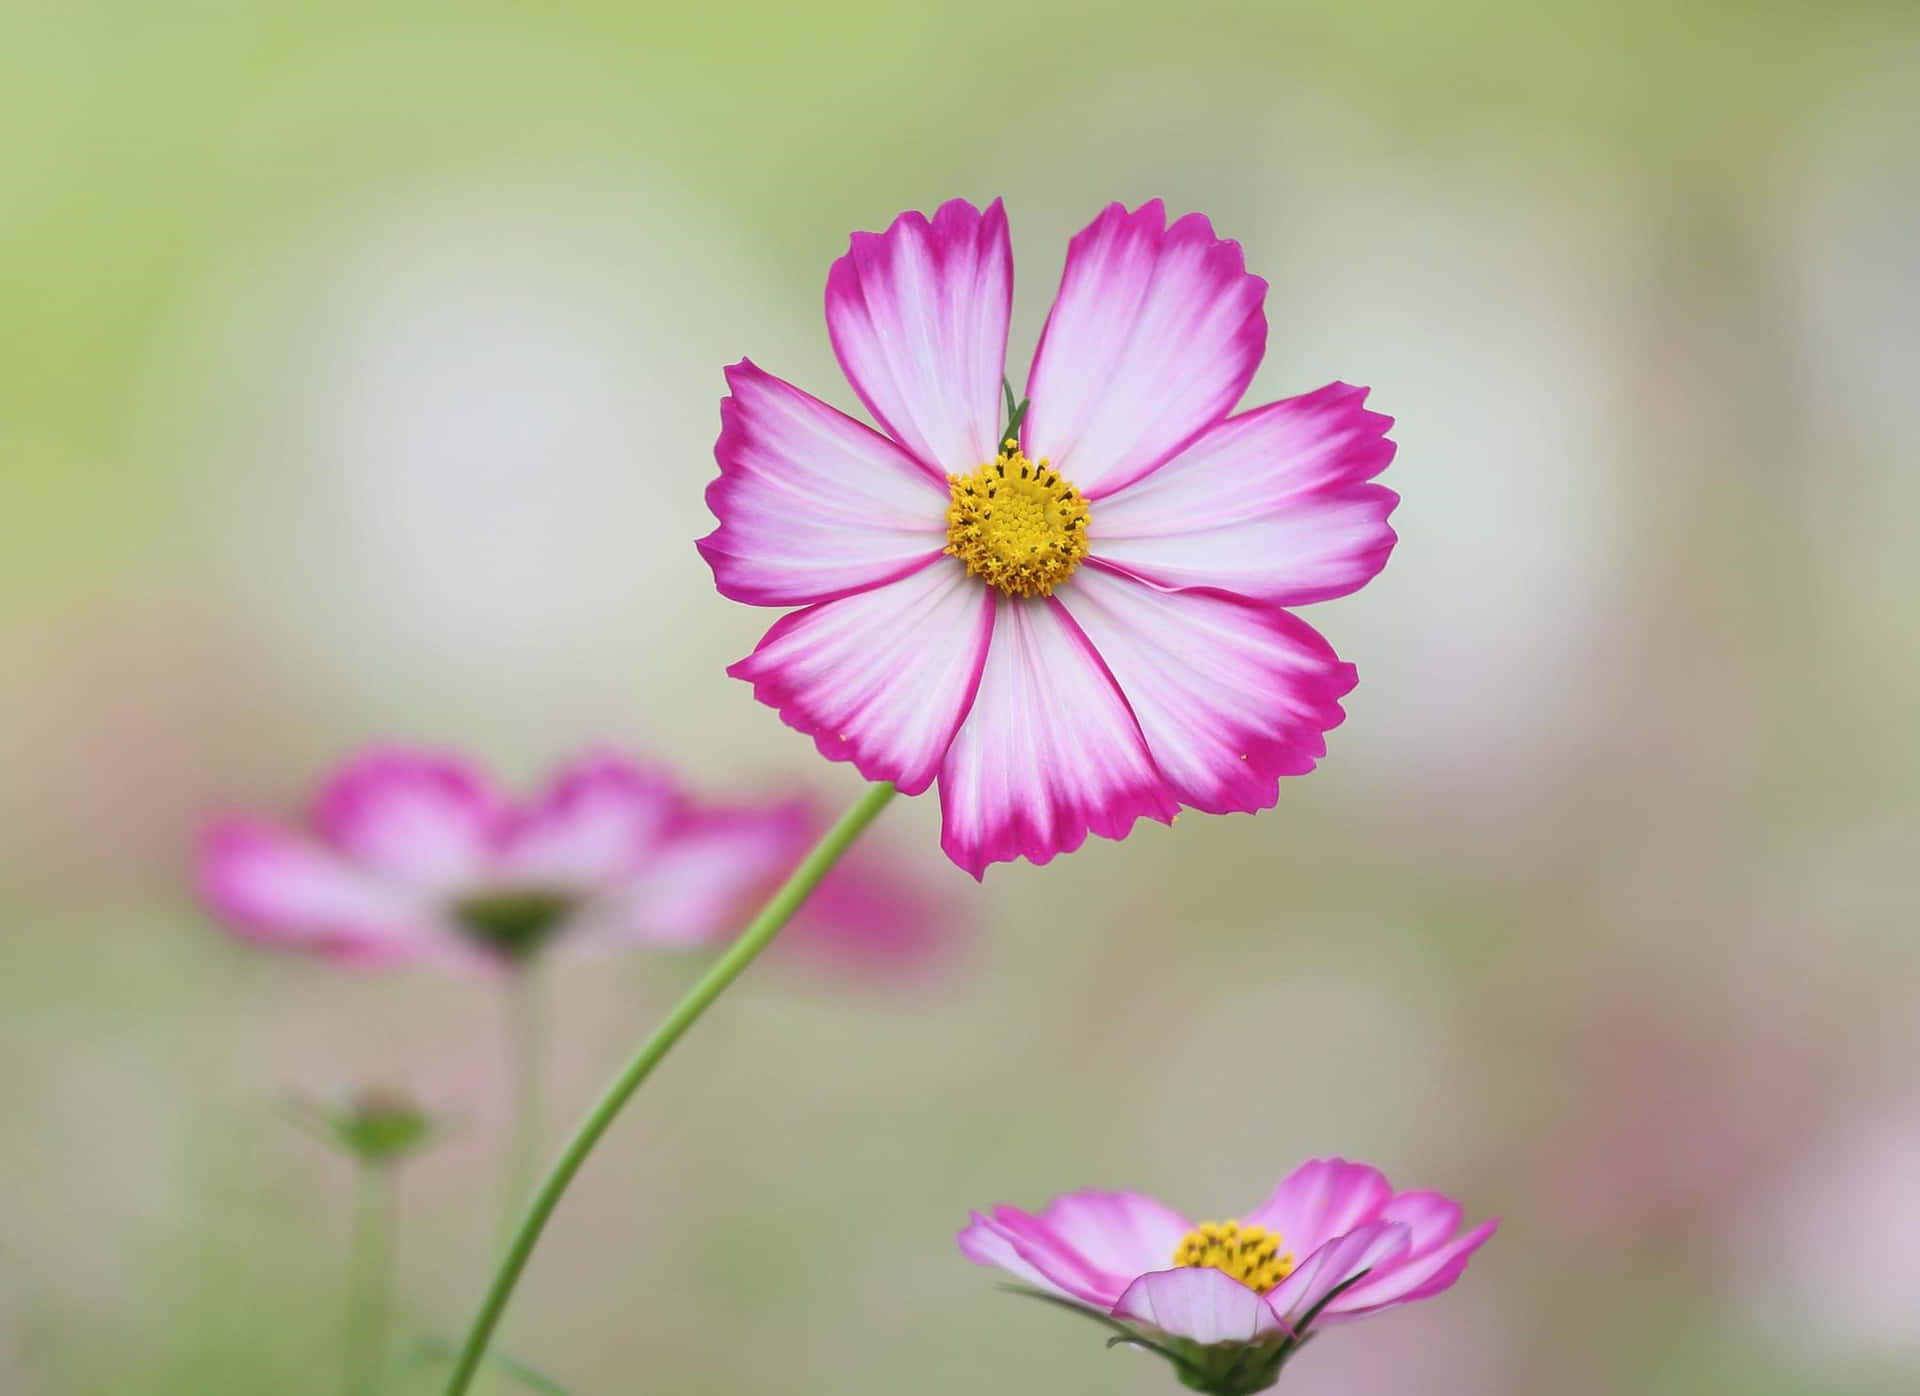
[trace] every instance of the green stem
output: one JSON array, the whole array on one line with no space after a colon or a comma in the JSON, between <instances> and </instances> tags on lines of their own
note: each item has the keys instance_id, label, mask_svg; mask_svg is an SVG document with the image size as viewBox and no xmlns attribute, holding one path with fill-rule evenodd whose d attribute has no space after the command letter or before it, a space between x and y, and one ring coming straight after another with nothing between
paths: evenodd
<instances>
[{"instance_id":1,"label":"green stem","mask_svg":"<svg viewBox=\"0 0 1920 1396\"><path fill-rule=\"evenodd\" d=\"M532 1187L544 1133L542 1117L543 1083L545 1068L546 1007L539 963L518 964L509 974L506 1007L513 1097L505 1205L501 1234L503 1244L510 1238Z\"/></svg>"},{"instance_id":2,"label":"green stem","mask_svg":"<svg viewBox=\"0 0 1920 1396\"><path fill-rule=\"evenodd\" d=\"M687 1030L764 949L893 796L895 787L885 781L871 786L824 836L742 933L695 984L643 1044L588 1113L534 1195L501 1261L469 1330L444 1396L461 1396L468 1390L510 1297L546 1225L574 1177L628 1100Z\"/></svg>"},{"instance_id":3,"label":"green stem","mask_svg":"<svg viewBox=\"0 0 1920 1396\"><path fill-rule=\"evenodd\" d=\"M1007 417L1006 423L995 442L994 448L997 453L1002 448L1003 443L1010 439L1017 439L1020 427L1030 405L1029 400L1023 398L1016 401L1009 381L1003 376L1003 388Z\"/></svg>"},{"instance_id":4,"label":"green stem","mask_svg":"<svg viewBox=\"0 0 1920 1396\"><path fill-rule=\"evenodd\" d=\"M357 1163L355 1213L349 1266L343 1390L346 1396L368 1396L379 1389L386 1358L392 1275L395 1201L390 1167L382 1163L362 1161Z\"/></svg>"}]
</instances>

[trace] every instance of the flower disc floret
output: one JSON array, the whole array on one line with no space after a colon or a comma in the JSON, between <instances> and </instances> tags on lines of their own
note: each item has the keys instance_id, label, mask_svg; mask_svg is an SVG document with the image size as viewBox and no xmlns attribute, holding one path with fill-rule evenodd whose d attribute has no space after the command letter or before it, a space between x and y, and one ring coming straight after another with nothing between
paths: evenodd
<instances>
[{"instance_id":1,"label":"flower disc floret","mask_svg":"<svg viewBox=\"0 0 1920 1396\"><path fill-rule=\"evenodd\" d=\"M1295 1256L1283 1248L1283 1237L1262 1227L1230 1221L1222 1223L1202 1222L1185 1236L1173 1254L1173 1264L1183 1267L1204 1267L1219 1270L1256 1292L1266 1293L1288 1277L1295 1269Z\"/></svg>"},{"instance_id":2,"label":"flower disc floret","mask_svg":"<svg viewBox=\"0 0 1920 1396\"><path fill-rule=\"evenodd\" d=\"M968 475L948 475L952 501L947 512L948 541L944 551L964 562L968 572L1013 597L1047 596L1072 574L1088 551L1089 505L1070 482L1051 469L1048 461L1029 462L1013 439L1007 439L999 456Z\"/></svg>"}]
</instances>

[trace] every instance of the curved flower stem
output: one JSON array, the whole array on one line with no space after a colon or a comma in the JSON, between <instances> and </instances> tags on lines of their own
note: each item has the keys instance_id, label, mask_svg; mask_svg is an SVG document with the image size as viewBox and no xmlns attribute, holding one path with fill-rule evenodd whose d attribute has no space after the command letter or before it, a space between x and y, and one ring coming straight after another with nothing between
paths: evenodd
<instances>
[{"instance_id":1,"label":"curved flower stem","mask_svg":"<svg viewBox=\"0 0 1920 1396\"><path fill-rule=\"evenodd\" d=\"M357 1161L355 1213L349 1262L343 1391L346 1396L369 1396L378 1390L385 1363L391 1292L395 1207L391 1168L382 1162Z\"/></svg>"},{"instance_id":2,"label":"curved flower stem","mask_svg":"<svg viewBox=\"0 0 1920 1396\"><path fill-rule=\"evenodd\" d=\"M588 1113L531 1200L475 1316L445 1390L445 1396L461 1396L468 1390L506 1305L546 1225L576 1174L625 1104L686 1031L768 945L825 876L894 795L894 786L884 782L872 785L822 838L742 933L695 984L643 1044Z\"/></svg>"},{"instance_id":3,"label":"curved flower stem","mask_svg":"<svg viewBox=\"0 0 1920 1396\"><path fill-rule=\"evenodd\" d=\"M513 1095L506 1196L500 1232L503 1246L511 1237L534 1180L544 1133L542 1125L546 1024L545 986L539 963L519 963L508 977L506 1010Z\"/></svg>"}]
</instances>

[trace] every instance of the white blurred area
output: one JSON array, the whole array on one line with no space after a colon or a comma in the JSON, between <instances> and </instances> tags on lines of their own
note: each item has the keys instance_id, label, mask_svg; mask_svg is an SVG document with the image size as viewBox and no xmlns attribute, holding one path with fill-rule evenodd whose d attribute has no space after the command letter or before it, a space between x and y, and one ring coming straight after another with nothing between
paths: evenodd
<instances>
[{"instance_id":1,"label":"white blurred area","mask_svg":"<svg viewBox=\"0 0 1920 1396\"><path fill-rule=\"evenodd\" d=\"M1920 1363L1920 1191L1914 1186L1915 1160L1920 1157L1920 1096L1910 1091L1864 1100L1811 1154L1733 1241L1728 1251L1748 1322L1758 1340L1796 1367L1813 1372L1862 1355L1888 1362Z\"/></svg>"},{"instance_id":2,"label":"white blurred area","mask_svg":"<svg viewBox=\"0 0 1920 1396\"><path fill-rule=\"evenodd\" d=\"M189 299L176 339L155 355L152 450L159 460L196 461L221 481L201 520L219 593L245 618L256 657L393 727L473 729L532 758L550 754L514 731L537 723L548 741L713 735L713 687L684 677L751 643L751 620L718 603L692 541L712 527L700 496L711 475L723 365L739 357L749 328L757 356L776 359L792 338L792 317L762 313L772 297L765 273L733 249L737 234L666 181L648 187L609 170L568 179L507 173L356 204L239 253Z\"/></svg>"}]
</instances>

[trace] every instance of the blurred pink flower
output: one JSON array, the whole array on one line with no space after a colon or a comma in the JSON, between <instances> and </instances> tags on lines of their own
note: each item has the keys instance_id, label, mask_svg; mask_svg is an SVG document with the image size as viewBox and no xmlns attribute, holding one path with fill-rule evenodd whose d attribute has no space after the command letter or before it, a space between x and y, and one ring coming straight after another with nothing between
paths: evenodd
<instances>
[{"instance_id":1,"label":"blurred pink flower","mask_svg":"<svg viewBox=\"0 0 1920 1396\"><path fill-rule=\"evenodd\" d=\"M1555 1111L1535 1124L1532 1144L1546 1222L1560 1232L1556 1243L1594 1263L1631 1258L1637 1248L1705 1243L1792 1169L1827 1135L1838 1104L1833 1084L1850 1070L1838 1047L1845 1037L1807 979L1797 995L1780 973L1743 971L1723 959L1712 995L1686 992L1639 968L1572 962L1569 983L1549 1000L1562 1037L1538 1055L1551 1071Z\"/></svg>"},{"instance_id":2,"label":"blurred pink flower","mask_svg":"<svg viewBox=\"0 0 1920 1396\"><path fill-rule=\"evenodd\" d=\"M1074 851L1090 833L1122 838L1141 816L1169 822L1183 805L1211 813L1264 810L1277 800L1279 777L1312 770L1355 674L1290 607L1352 593L1382 568L1396 538L1386 520L1398 497L1372 480L1392 460L1391 419L1364 409L1366 390L1338 383L1230 418L1265 352L1264 280L1247 272L1241 250L1196 213L1168 224L1162 203L1108 207L1070 243L1063 278L1028 378L1029 405L1000 407L1013 279L1008 222L999 200L983 211L954 199L932 217L903 213L884 234L858 233L828 276L825 317L840 366L884 435L744 360L730 368L708 504L720 526L699 544L723 595L749 604L793 608L731 672L828 756L915 795L939 779L945 852L976 878L993 862Z\"/></svg>"},{"instance_id":3,"label":"blurred pink flower","mask_svg":"<svg viewBox=\"0 0 1920 1396\"><path fill-rule=\"evenodd\" d=\"M974 1216L958 1239L962 1252L977 1263L999 1267L1047 1295L1101 1318L1176 1362L1187 1384L1225 1395L1262 1390L1276 1379L1283 1361L1324 1323L1352 1319L1436 1295L1450 1287L1499 1223L1491 1220L1458 1237L1461 1205L1435 1191L1395 1192L1379 1170L1337 1158L1309 1160L1281 1181L1270 1198L1239 1221L1197 1223L1142 1194L1088 1191L1059 1196L1038 1216L1005 1206Z\"/></svg>"},{"instance_id":4,"label":"blurred pink flower","mask_svg":"<svg viewBox=\"0 0 1920 1396\"><path fill-rule=\"evenodd\" d=\"M1817 1135L1817 1148L1779 1188L1740 1213L1726 1240L1722 1270L1756 1331L1807 1370L1826 1371L1835 1360L1880 1360L1920 1369L1920 1188L1916 1188L1916 1159L1920 1157L1920 1100L1910 1083L1862 1102ZM1783 1309L1795 1317L1790 1326L1778 1322ZM1782 1253L1796 1258L1791 1266L1777 1263ZM1909 1044L1897 1061L1913 1061Z\"/></svg>"},{"instance_id":5,"label":"blurred pink flower","mask_svg":"<svg viewBox=\"0 0 1920 1396\"><path fill-rule=\"evenodd\" d=\"M804 798L725 806L696 804L668 774L603 752L583 757L560 769L536 798L518 801L501 793L480 771L453 755L383 746L350 759L325 783L313 807L310 834L249 817L219 819L203 835L199 882L206 904L243 938L318 953L339 963L373 967L407 963L503 969L523 962L557 940L576 948L636 943L662 948L695 948L728 940L810 847L824 823ZM792 928L798 948L870 965L931 956L943 945L954 918L901 875L865 859L835 869Z\"/></svg>"},{"instance_id":6,"label":"blurred pink flower","mask_svg":"<svg viewBox=\"0 0 1920 1396\"><path fill-rule=\"evenodd\" d=\"M790 968L807 968L835 978L894 983L924 979L951 968L969 941L970 918L966 909L977 890L969 883L943 895L933 881L941 875L890 848L884 836L870 832L835 864L769 953ZM804 837L795 844L791 862L796 862L830 824L813 800L800 799ZM739 899L739 914L714 940L729 939L771 891L790 864Z\"/></svg>"}]
</instances>

